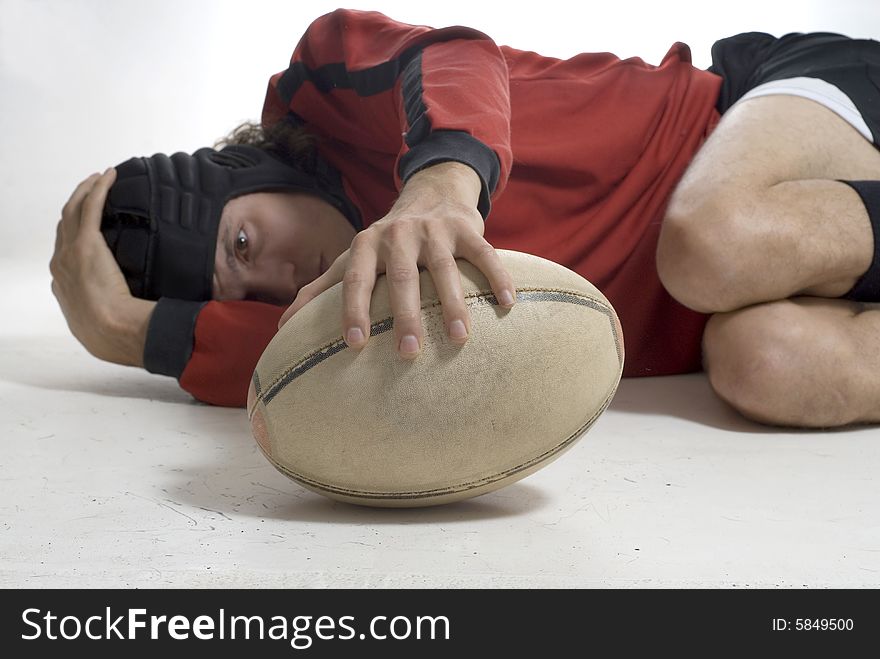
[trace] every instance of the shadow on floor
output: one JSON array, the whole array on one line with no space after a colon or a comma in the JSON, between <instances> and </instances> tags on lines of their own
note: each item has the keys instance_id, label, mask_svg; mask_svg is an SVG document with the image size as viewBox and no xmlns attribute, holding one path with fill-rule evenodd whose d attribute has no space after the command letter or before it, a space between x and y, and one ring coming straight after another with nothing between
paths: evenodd
<instances>
[{"instance_id":1,"label":"shadow on floor","mask_svg":"<svg viewBox=\"0 0 880 659\"><path fill-rule=\"evenodd\" d=\"M829 434L844 433L865 428L861 425L836 428L815 429L764 425L747 419L718 397L711 388L705 373L645 378L624 378L609 409L621 412L673 417L720 430L734 432L770 435L781 434Z\"/></svg>"},{"instance_id":2,"label":"shadow on floor","mask_svg":"<svg viewBox=\"0 0 880 659\"><path fill-rule=\"evenodd\" d=\"M103 396L132 398L190 405L199 404L171 378L151 374L141 369L108 364L90 356L72 337L56 336L0 337L0 379L41 389L87 393ZM685 375L623 379L610 409L621 412L675 417L710 427L728 431L758 433L788 432L792 429L780 429L751 422L718 398L711 389L703 373Z\"/></svg>"},{"instance_id":3,"label":"shadow on floor","mask_svg":"<svg viewBox=\"0 0 880 659\"><path fill-rule=\"evenodd\" d=\"M226 424L230 428L228 437L214 436L213 440L224 443L223 453L205 451L198 454L205 456L222 455L224 459L211 463L188 464L185 468L173 470L161 487L171 500L226 517L243 516L254 518L333 524L378 524L441 523L447 524L527 515L551 503L551 499L539 488L531 484L527 478L490 493L455 503L417 508L375 508L339 502L306 489L277 471L262 454L252 439L244 433L232 430L240 424Z\"/></svg>"},{"instance_id":4,"label":"shadow on floor","mask_svg":"<svg viewBox=\"0 0 880 659\"><path fill-rule=\"evenodd\" d=\"M521 481L494 492L467 500L443 505L418 508L373 508L338 502L310 492L302 492L293 500L275 508L271 513L274 519L315 523L344 524L368 524L372 526L385 524L398 526L415 523L422 524L453 524L457 522L469 522L510 517L521 517L541 508L550 502L541 489Z\"/></svg>"},{"instance_id":5,"label":"shadow on floor","mask_svg":"<svg viewBox=\"0 0 880 659\"><path fill-rule=\"evenodd\" d=\"M740 414L717 396L711 388L705 373L642 378L623 378L609 409L619 412L674 417L709 427L730 432L769 434L782 432L790 433L793 429L768 426L751 421Z\"/></svg>"},{"instance_id":6,"label":"shadow on floor","mask_svg":"<svg viewBox=\"0 0 880 659\"><path fill-rule=\"evenodd\" d=\"M72 337L52 336L31 336L27 337L0 337L0 380L41 389L94 394L102 396L133 398L169 403L194 404L194 399L187 393L181 390L174 379L152 374L138 368L121 366L104 362L88 354Z\"/></svg>"}]
</instances>

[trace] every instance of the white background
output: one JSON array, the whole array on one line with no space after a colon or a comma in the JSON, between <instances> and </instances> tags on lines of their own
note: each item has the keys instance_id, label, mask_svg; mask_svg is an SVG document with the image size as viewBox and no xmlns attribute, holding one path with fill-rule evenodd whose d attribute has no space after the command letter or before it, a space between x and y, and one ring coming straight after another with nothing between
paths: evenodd
<instances>
[{"instance_id":1,"label":"white background","mask_svg":"<svg viewBox=\"0 0 880 659\"><path fill-rule=\"evenodd\" d=\"M244 119L258 119L269 75L285 68L298 38L313 19L340 6L337 2L280 0L116 0L0 0L0 189L1 257L48 262L61 205L80 179L136 155L189 150L212 143ZM460 24L480 29L501 44L563 58L587 51L610 51L622 57L638 56L655 65L675 40L690 44L696 66L708 67L711 44L718 38L753 29L779 35L791 31L835 31L858 37L880 38L880 3L875 0L743 0L712 3L707 0L600 2L585 0L543 0L537 3L445 0L441 2L353 1L341 6L380 11L400 21L437 27Z\"/></svg>"},{"instance_id":2,"label":"white background","mask_svg":"<svg viewBox=\"0 0 880 659\"><path fill-rule=\"evenodd\" d=\"M0 343L0 587L553 587L880 587L880 521L876 483L880 453L877 426L827 433L768 428L744 420L713 395L704 374L624 380L609 410L566 456L519 483L477 499L427 510L376 511L338 504L303 489L276 471L256 448L244 412L196 404L172 379L94 360L71 336L49 288L48 263L60 208L79 179L134 155L195 148L212 142L243 119L259 117L268 76L283 68L307 23L336 6L321 2L185 2L180 0L56 1L0 0ZM503 5L478 0L367 4L403 21L440 26L464 23L488 33L499 43L561 57L599 49L656 63L676 39L691 44L696 65L706 67L712 41L742 31L784 32L826 30L880 38L879 0L674 2L548 1Z\"/></svg>"}]
</instances>

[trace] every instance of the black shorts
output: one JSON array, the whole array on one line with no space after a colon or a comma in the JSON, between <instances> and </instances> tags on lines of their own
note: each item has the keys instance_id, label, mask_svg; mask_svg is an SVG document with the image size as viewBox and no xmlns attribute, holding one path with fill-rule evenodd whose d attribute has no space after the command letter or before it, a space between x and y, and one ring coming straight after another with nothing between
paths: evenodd
<instances>
[{"instance_id":1,"label":"black shorts","mask_svg":"<svg viewBox=\"0 0 880 659\"><path fill-rule=\"evenodd\" d=\"M749 32L716 41L712 48L712 64L709 71L721 76L723 80L717 108L722 115L747 92L764 83L800 77L817 78L835 86L851 100L873 136L874 145L880 145L880 42L866 39L855 39L832 33L793 33L777 38L765 33Z\"/></svg>"}]
</instances>

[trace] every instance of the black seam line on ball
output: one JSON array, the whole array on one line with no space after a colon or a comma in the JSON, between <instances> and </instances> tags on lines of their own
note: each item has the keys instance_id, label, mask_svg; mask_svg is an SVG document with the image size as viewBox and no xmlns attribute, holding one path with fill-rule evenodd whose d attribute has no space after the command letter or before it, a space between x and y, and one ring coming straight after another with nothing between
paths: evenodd
<instances>
[{"instance_id":1,"label":"black seam line on ball","mask_svg":"<svg viewBox=\"0 0 880 659\"><path fill-rule=\"evenodd\" d=\"M545 290L531 291L517 291L517 302L563 302L587 306L606 315L611 322L612 331L619 362L621 359L620 344L611 310L605 305L593 299L569 292ZM348 347L344 340L340 338L307 358L297 366L284 374L266 390L262 398L263 405L267 405L290 383L322 362ZM371 325L370 336L376 336L393 329L393 316ZM499 307L498 299L492 294L484 293L470 296L474 304L487 304ZM440 306L440 301L426 306Z\"/></svg>"},{"instance_id":2,"label":"black seam line on ball","mask_svg":"<svg viewBox=\"0 0 880 659\"><path fill-rule=\"evenodd\" d=\"M311 479L295 472L277 462L264 452L269 461L281 472L301 484L333 494L365 499L382 500L413 500L453 494L489 485L529 468L549 458L568 447L590 428L607 408L613 399L617 389L616 383L597 412L577 430L567 437L564 441L541 454L495 475L450 487L406 492L381 492L343 488Z\"/></svg>"},{"instance_id":3,"label":"black seam line on ball","mask_svg":"<svg viewBox=\"0 0 880 659\"><path fill-rule=\"evenodd\" d=\"M261 389L260 380L257 372L254 371L252 380L253 380L255 395L258 399L261 393Z\"/></svg>"}]
</instances>

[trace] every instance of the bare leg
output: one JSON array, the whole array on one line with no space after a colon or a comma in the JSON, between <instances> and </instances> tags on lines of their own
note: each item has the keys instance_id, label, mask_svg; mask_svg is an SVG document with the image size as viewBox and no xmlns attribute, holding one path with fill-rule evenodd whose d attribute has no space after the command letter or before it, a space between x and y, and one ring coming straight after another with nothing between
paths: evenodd
<instances>
[{"instance_id":1,"label":"bare leg","mask_svg":"<svg viewBox=\"0 0 880 659\"><path fill-rule=\"evenodd\" d=\"M795 298L762 304L732 312L715 314L710 320L703 338L704 363L711 385L718 395L746 416L758 422L801 427L832 427L858 423L880 422L880 305L866 305L851 301L809 297Z\"/></svg>"},{"instance_id":2,"label":"bare leg","mask_svg":"<svg viewBox=\"0 0 880 659\"><path fill-rule=\"evenodd\" d=\"M806 99L788 96L770 96L750 99L730 110L698 154L673 195L662 230L658 250L658 271L669 292L682 303L702 312L730 311L752 304L801 295L837 297L846 293L869 267L873 256L873 233L864 206L855 191L837 180L880 179L880 152L848 124L825 107Z\"/></svg>"},{"instance_id":3,"label":"bare leg","mask_svg":"<svg viewBox=\"0 0 880 659\"><path fill-rule=\"evenodd\" d=\"M658 246L658 270L667 290L683 304L707 313L715 312L704 334L704 363L714 391L745 415L762 423L807 427L830 427L880 421L880 305L865 305L835 298L845 294L872 263L874 235L865 209L857 193L839 180L880 180L880 152L838 116L817 103L797 97L771 96L747 100L727 113L688 169L670 203Z\"/></svg>"}]
</instances>

